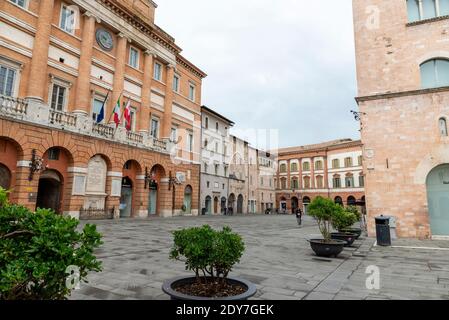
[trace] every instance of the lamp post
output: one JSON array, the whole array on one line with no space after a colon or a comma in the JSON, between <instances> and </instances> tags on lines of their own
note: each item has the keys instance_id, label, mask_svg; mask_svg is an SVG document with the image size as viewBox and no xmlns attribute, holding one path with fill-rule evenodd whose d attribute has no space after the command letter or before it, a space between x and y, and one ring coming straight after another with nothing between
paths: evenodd
<instances>
[{"instance_id":1,"label":"lamp post","mask_svg":"<svg viewBox=\"0 0 449 320\"><path fill-rule=\"evenodd\" d=\"M28 179L31 182L35 173L43 171L45 168L45 166L43 164L43 159L36 154L36 149L33 149L32 151L32 155L31 160L29 165L30 169L30 171Z\"/></svg>"}]
</instances>

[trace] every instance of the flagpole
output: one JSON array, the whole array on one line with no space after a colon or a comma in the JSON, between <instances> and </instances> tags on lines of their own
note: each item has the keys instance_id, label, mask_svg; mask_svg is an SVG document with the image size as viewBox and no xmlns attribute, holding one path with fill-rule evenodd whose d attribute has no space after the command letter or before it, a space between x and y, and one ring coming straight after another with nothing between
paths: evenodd
<instances>
[{"instance_id":1,"label":"flagpole","mask_svg":"<svg viewBox=\"0 0 449 320\"><path fill-rule=\"evenodd\" d=\"M114 102L113 108L112 109L112 113L110 115L110 119L109 117L108 124L109 124L112 117L115 112L115 107L117 103L118 100L119 101L123 94L123 91L122 91L117 101ZM121 106L120 107L121 109Z\"/></svg>"}]
</instances>

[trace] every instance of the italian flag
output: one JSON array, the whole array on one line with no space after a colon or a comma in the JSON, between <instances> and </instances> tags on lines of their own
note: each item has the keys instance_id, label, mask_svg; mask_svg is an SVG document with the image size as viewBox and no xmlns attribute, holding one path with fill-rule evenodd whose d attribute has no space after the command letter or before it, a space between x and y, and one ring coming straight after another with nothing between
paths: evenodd
<instances>
[{"instance_id":1,"label":"italian flag","mask_svg":"<svg viewBox=\"0 0 449 320\"><path fill-rule=\"evenodd\" d=\"M129 99L128 101L124 111L125 125L127 131L130 131L131 129L131 104Z\"/></svg>"},{"instance_id":2,"label":"italian flag","mask_svg":"<svg viewBox=\"0 0 449 320\"><path fill-rule=\"evenodd\" d=\"M117 128L120 123L120 108L121 104L120 97L119 98L114 109L114 121L116 125Z\"/></svg>"}]
</instances>

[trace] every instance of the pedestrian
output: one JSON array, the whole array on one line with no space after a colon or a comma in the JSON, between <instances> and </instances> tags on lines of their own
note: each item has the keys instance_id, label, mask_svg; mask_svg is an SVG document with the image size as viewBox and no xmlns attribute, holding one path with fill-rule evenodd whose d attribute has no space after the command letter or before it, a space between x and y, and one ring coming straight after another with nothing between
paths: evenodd
<instances>
[{"instance_id":1,"label":"pedestrian","mask_svg":"<svg viewBox=\"0 0 449 320\"><path fill-rule=\"evenodd\" d=\"M296 211L296 218L299 226L303 225L302 224L302 212L300 208L297 208Z\"/></svg>"}]
</instances>

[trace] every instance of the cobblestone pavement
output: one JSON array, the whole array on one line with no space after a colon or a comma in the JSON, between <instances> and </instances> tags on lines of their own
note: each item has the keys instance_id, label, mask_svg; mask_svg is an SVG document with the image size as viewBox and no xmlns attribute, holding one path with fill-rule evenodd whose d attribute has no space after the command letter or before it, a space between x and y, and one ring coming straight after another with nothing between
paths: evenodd
<instances>
[{"instance_id":1,"label":"cobblestone pavement","mask_svg":"<svg viewBox=\"0 0 449 320\"><path fill-rule=\"evenodd\" d=\"M157 218L145 220L96 221L99 230L104 236L104 244L97 252L99 259L103 261L103 272L90 274L88 284L81 284L81 289L74 292L70 299L151 299L164 300L169 298L161 290L162 282L166 279L182 275L191 275L184 270L184 263L169 260L168 255L172 240L171 231L181 228L209 224L216 228L228 225L243 236L246 244L246 250L240 264L235 267L231 275L245 278L256 284L258 291L254 299L292 300L311 299L342 299L346 300L373 299L449 299L449 242L438 241L398 240L393 243L394 247L375 247L375 239L364 239L357 241L352 248L347 248L337 259L326 259L315 257L306 238L316 237L319 232L315 223L310 217L306 217L303 226L299 227L294 216L261 216L205 217L180 217L168 219ZM366 286L366 268L373 265L380 268L380 290L368 290Z\"/></svg>"}]
</instances>

